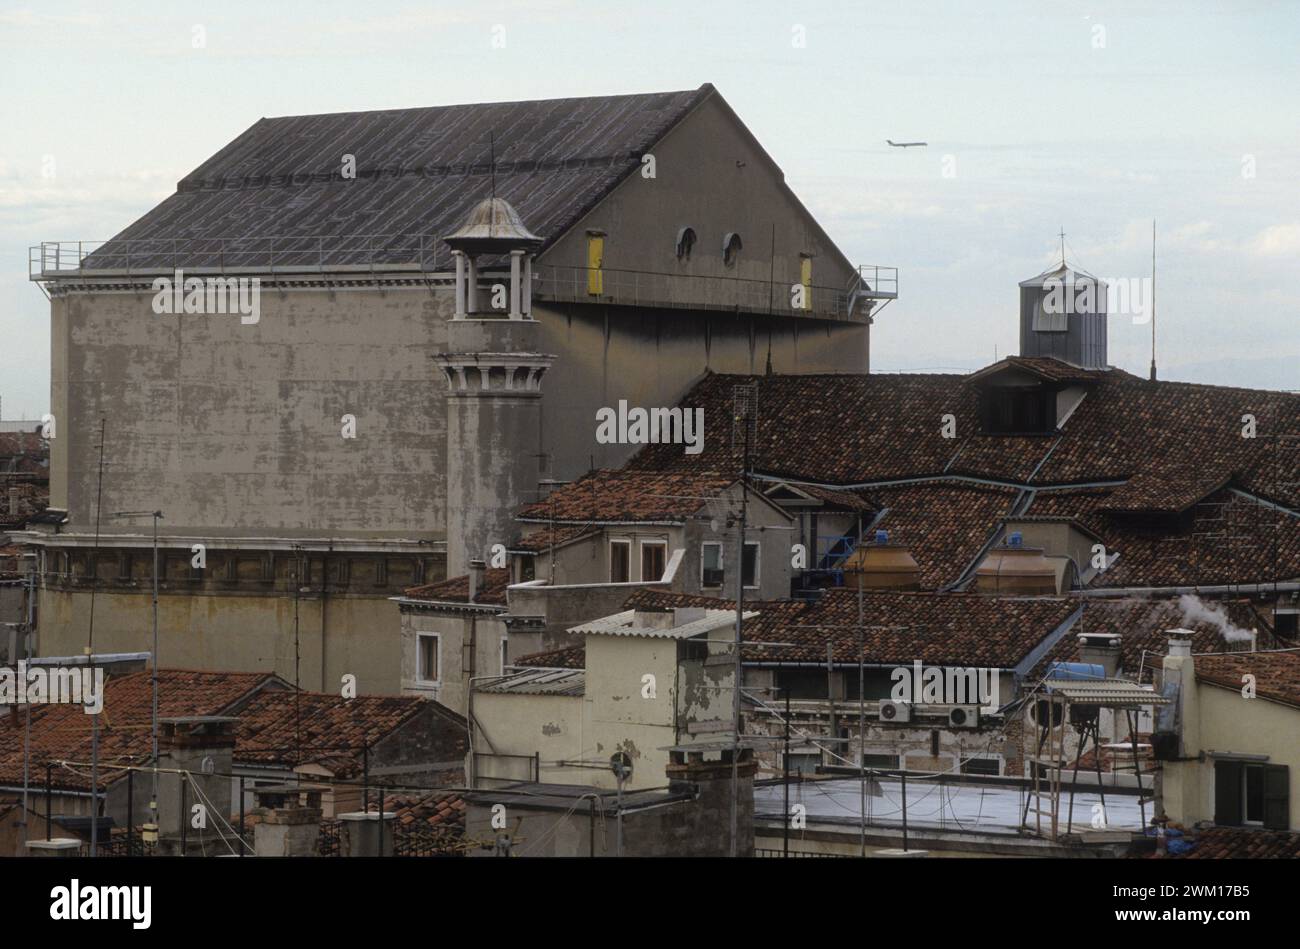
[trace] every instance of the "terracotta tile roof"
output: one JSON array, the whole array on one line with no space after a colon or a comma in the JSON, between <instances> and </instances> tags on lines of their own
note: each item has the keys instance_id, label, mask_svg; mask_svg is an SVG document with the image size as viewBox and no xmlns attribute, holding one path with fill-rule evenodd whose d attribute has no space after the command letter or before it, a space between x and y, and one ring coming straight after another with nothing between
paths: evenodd
<instances>
[{"instance_id":1,"label":"terracotta tile roof","mask_svg":"<svg viewBox=\"0 0 1300 949\"><path fill-rule=\"evenodd\" d=\"M698 89L672 92L262 118L180 181L175 193L112 239L158 243L109 244L89 256L86 266L122 267L130 245L133 266L193 267L218 263L218 238L248 239L227 249L226 262L239 249L238 266L264 265L268 237L312 235L299 246L313 250L322 236L329 247L362 247L357 254L340 249L326 259L327 264L367 263L366 242L356 235L426 235L425 255L444 270L451 259L440 238L457 230L477 203L494 193L512 204L532 232L552 242L620 181L640 167L640 156L714 89L707 84ZM339 156L345 152L357 155L356 178L344 181L339 174ZM490 175L486 145L490 130L497 134L495 175ZM394 260L410 259L411 246L391 237ZM336 240L340 235L355 238L347 246ZM315 264L314 252L297 262ZM282 251L295 249L290 241L281 243Z\"/></svg>"},{"instance_id":2,"label":"terracotta tile roof","mask_svg":"<svg viewBox=\"0 0 1300 949\"><path fill-rule=\"evenodd\" d=\"M803 483L791 483L791 487L823 502L827 507L855 512L872 513L878 510L878 505L862 491L836 489ZM760 483L755 486L766 493L771 489Z\"/></svg>"},{"instance_id":3,"label":"terracotta tile roof","mask_svg":"<svg viewBox=\"0 0 1300 949\"><path fill-rule=\"evenodd\" d=\"M1300 832L1275 831L1212 826L1193 835L1194 846L1187 852L1176 856L1171 855L1164 859L1300 859Z\"/></svg>"},{"instance_id":4,"label":"terracotta tile roof","mask_svg":"<svg viewBox=\"0 0 1300 949\"><path fill-rule=\"evenodd\" d=\"M1125 677L1148 683L1153 682L1153 670L1158 669L1168 651L1169 631L1178 628L1190 630L1193 653L1230 652L1249 648L1243 641L1225 639L1221 627L1188 615L1177 598L1138 598L1098 599L1083 599L1084 614L1070 633L1045 655L1030 674L1035 681L1044 675L1051 661L1078 661L1078 635L1082 633L1108 634L1120 636L1120 667ZM1248 600L1222 600L1210 605L1221 608L1230 624L1247 630L1258 628L1260 649L1270 647L1273 641Z\"/></svg>"},{"instance_id":5,"label":"terracotta tile roof","mask_svg":"<svg viewBox=\"0 0 1300 949\"><path fill-rule=\"evenodd\" d=\"M1257 696L1300 708L1300 652L1287 652L1266 652L1240 653L1195 657L1194 664L1198 681L1209 682L1235 690L1243 688L1243 675L1255 675Z\"/></svg>"},{"instance_id":6,"label":"terracotta tile roof","mask_svg":"<svg viewBox=\"0 0 1300 949\"><path fill-rule=\"evenodd\" d=\"M1013 489L944 481L873 489L873 496L886 513L874 526L889 531L890 543L907 545L921 570L920 582L923 589L935 589L958 580L964 571L972 565L1005 516L1010 513L1018 492Z\"/></svg>"},{"instance_id":7,"label":"terracotta tile roof","mask_svg":"<svg viewBox=\"0 0 1300 949\"><path fill-rule=\"evenodd\" d=\"M1216 492L1175 519L1153 521L1110 510L1110 491L1104 490L1052 491L1039 493L1027 511L1032 515L1062 515L1072 517L1101 538L1110 554L1120 554L1115 564L1092 581L1091 587L1179 586L1263 582L1300 576L1300 519L1229 491Z\"/></svg>"},{"instance_id":8,"label":"terracotta tile roof","mask_svg":"<svg viewBox=\"0 0 1300 949\"><path fill-rule=\"evenodd\" d=\"M567 525L554 528L545 527L523 535L510 546L509 551L516 552L536 553L547 551L553 546L557 548L584 538L597 534L598 530L582 525Z\"/></svg>"},{"instance_id":9,"label":"terracotta tile roof","mask_svg":"<svg viewBox=\"0 0 1300 949\"><path fill-rule=\"evenodd\" d=\"M161 670L159 674L159 717L172 717L234 714L245 702L265 688L267 695L288 685L271 673L208 672L185 670ZM146 671L113 676L105 680L104 709L100 717L99 758L104 765L146 761L151 753L151 730L146 726L152 722L152 674ZM31 773L43 779L46 762L62 760L81 763L90 761L91 747L90 718L79 706L49 704L32 707L31 746ZM0 785L21 784L23 770L24 716L0 714ZM89 787L89 769L77 764L70 769L56 766L52 774L53 785L60 788L85 789ZM103 771L99 781L102 787L123 775L121 771Z\"/></svg>"},{"instance_id":10,"label":"terracotta tile roof","mask_svg":"<svg viewBox=\"0 0 1300 949\"><path fill-rule=\"evenodd\" d=\"M708 375L682 400L682 406L705 408L705 431L729 432L733 389L739 383L757 384L760 411L753 451L755 471L777 477L844 485L948 474L1041 485L1079 484L1135 478L1134 503L1164 503L1179 511L1189 496L1235 478L1249 489L1300 508L1300 487L1277 477L1272 434L1300 436L1300 394L1143 380L1116 369L1098 376L1058 437L983 434L979 419L981 385L975 377L936 374L760 376ZM643 470L734 470L737 464L728 438L711 438L700 456L691 457L662 444L646 446L628 466ZM1254 415L1259 438L1242 438L1242 415ZM941 437L942 416L951 413L956 421L956 439ZM1300 443L1277 454L1293 468L1300 455ZM1160 492L1168 490L1172 500L1161 502Z\"/></svg>"},{"instance_id":11,"label":"terracotta tile roof","mask_svg":"<svg viewBox=\"0 0 1300 949\"><path fill-rule=\"evenodd\" d=\"M585 647L580 645L527 655L511 660L510 665L548 668L583 669L585 665Z\"/></svg>"},{"instance_id":12,"label":"terracotta tile roof","mask_svg":"<svg viewBox=\"0 0 1300 949\"><path fill-rule=\"evenodd\" d=\"M625 469L621 470L599 470L553 492L545 499L526 506L516 516L526 520L568 522L582 524L606 522L681 522L704 506L707 498L714 497L736 481L735 475L721 475L700 469L671 472L652 472Z\"/></svg>"},{"instance_id":13,"label":"terracotta tile roof","mask_svg":"<svg viewBox=\"0 0 1300 949\"><path fill-rule=\"evenodd\" d=\"M350 699L331 694L304 692L297 696L292 691L264 692L256 697L241 711L237 728L236 760L289 765L300 761L299 746L307 758L314 760L326 755L343 759L359 757L364 746L373 745L430 707L429 700L413 696L359 696ZM445 707L437 706L454 725L463 726L463 718Z\"/></svg>"},{"instance_id":14,"label":"terracotta tile roof","mask_svg":"<svg viewBox=\"0 0 1300 949\"><path fill-rule=\"evenodd\" d=\"M981 379L1010 370L1017 369L1025 371L1045 380L1055 382L1093 382L1104 378L1108 370L1083 369L1050 357L1035 357L1009 356L994 364L976 372L969 377L972 381Z\"/></svg>"},{"instance_id":15,"label":"terracotta tile roof","mask_svg":"<svg viewBox=\"0 0 1300 949\"><path fill-rule=\"evenodd\" d=\"M866 662L910 664L917 659L925 663L1013 668L1046 637L1061 626L1079 608L1076 602L1062 598L1003 598L963 593L913 593L871 592L864 595L866 633L864 638ZM818 602L786 601L747 603L747 608L759 611L759 616L746 622L742 631L748 646L744 652L745 662L826 662L828 643L835 662L850 664L858 662L857 630L858 610L856 590L830 589ZM676 605L734 609L734 602L654 591L637 591L625 602L625 609L669 609ZM789 648L764 643L791 643Z\"/></svg>"},{"instance_id":16,"label":"terracotta tile roof","mask_svg":"<svg viewBox=\"0 0 1300 949\"><path fill-rule=\"evenodd\" d=\"M469 578L467 574L435 583L410 588L404 591L404 596L413 599L441 602L468 603L469 593ZM506 589L510 582L510 572L508 568L489 568L484 571L483 584L476 593L474 603L481 605L506 605L507 600Z\"/></svg>"},{"instance_id":17,"label":"terracotta tile roof","mask_svg":"<svg viewBox=\"0 0 1300 949\"><path fill-rule=\"evenodd\" d=\"M385 797L384 804L385 810L396 812L395 821L404 826L418 826L448 831L458 837L464 832L466 805L462 792L440 790L418 795L390 795ZM378 810L377 801L372 803L371 810Z\"/></svg>"}]
</instances>

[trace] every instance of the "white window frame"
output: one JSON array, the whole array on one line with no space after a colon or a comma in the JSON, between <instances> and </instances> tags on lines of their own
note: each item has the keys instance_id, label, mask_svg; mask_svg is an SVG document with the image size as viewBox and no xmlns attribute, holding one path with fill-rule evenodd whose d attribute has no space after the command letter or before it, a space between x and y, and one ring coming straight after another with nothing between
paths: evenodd
<instances>
[{"instance_id":1,"label":"white window frame","mask_svg":"<svg viewBox=\"0 0 1300 949\"><path fill-rule=\"evenodd\" d=\"M441 635L435 632L417 631L416 638L415 673L416 682L421 685L440 686L441 682L442 663L441 652ZM422 658L423 652L421 640L426 638L431 638L435 640L434 654L437 667L437 678L432 680L424 678L423 673Z\"/></svg>"},{"instance_id":2,"label":"white window frame","mask_svg":"<svg viewBox=\"0 0 1300 949\"><path fill-rule=\"evenodd\" d=\"M639 545L640 549L640 574L641 582L645 582L658 581L662 579L662 571L659 575L647 578L645 575L645 549L648 547L656 547L662 549L662 559L665 571L667 564L667 552L668 544L666 540L659 540L642 540Z\"/></svg>"},{"instance_id":3,"label":"white window frame","mask_svg":"<svg viewBox=\"0 0 1300 949\"><path fill-rule=\"evenodd\" d=\"M725 549L723 543L716 541L702 541L701 546L700 577L700 584L702 589L722 589L726 582ZM718 547L718 569L724 574L721 583L714 585L707 585L704 578L705 564L704 550L709 547Z\"/></svg>"},{"instance_id":4,"label":"white window frame","mask_svg":"<svg viewBox=\"0 0 1300 949\"><path fill-rule=\"evenodd\" d=\"M607 572L608 582L614 583L621 582L630 582L632 573L632 540L628 538L611 539L608 542L609 553L607 562L608 566ZM628 570L628 575L626 580L616 580L613 575L613 549L615 545L620 545L626 547L627 551L627 557L626 561Z\"/></svg>"},{"instance_id":5,"label":"white window frame","mask_svg":"<svg viewBox=\"0 0 1300 949\"><path fill-rule=\"evenodd\" d=\"M744 541L744 547L755 546L755 563L753 583L744 585L744 589L749 590L758 590L761 586L761 542ZM744 550L742 549L740 561L740 567L743 583L743 574Z\"/></svg>"}]
</instances>

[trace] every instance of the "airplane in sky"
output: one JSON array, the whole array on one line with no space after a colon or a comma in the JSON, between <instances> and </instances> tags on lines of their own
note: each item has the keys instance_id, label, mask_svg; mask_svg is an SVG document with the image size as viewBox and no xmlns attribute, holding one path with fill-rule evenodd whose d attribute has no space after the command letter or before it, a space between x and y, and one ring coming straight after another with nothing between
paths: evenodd
<instances>
[{"instance_id":1,"label":"airplane in sky","mask_svg":"<svg viewBox=\"0 0 1300 949\"><path fill-rule=\"evenodd\" d=\"M928 142L909 142L897 143L887 139L887 144L891 146L904 148L920 146L927 146Z\"/></svg>"}]
</instances>

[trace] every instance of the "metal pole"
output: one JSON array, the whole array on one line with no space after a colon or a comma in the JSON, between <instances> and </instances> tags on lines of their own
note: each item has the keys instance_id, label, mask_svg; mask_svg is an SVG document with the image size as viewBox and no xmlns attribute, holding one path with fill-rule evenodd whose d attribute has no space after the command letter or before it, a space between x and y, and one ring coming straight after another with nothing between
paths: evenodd
<instances>
[{"instance_id":1,"label":"metal pole","mask_svg":"<svg viewBox=\"0 0 1300 949\"><path fill-rule=\"evenodd\" d=\"M48 842L51 838L52 810L52 764L47 762L46 769L45 796L46 798L46 839Z\"/></svg>"},{"instance_id":2,"label":"metal pole","mask_svg":"<svg viewBox=\"0 0 1300 949\"><path fill-rule=\"evenodd\" d=\"M790 816L789 793L790 721L790 688L785 688L785 724L783 765L784 779L783 783L784 791L784 805L783 858L788 858L789 851Z\"/></svg>"},{"instance_id":3,"label":"metal pole","mask_svg":"<svg viewBox=\"0 0 1300 949\"><path fill-rule=\"evenodd\" d=\"M624 779L621 770L616 774L617 788L616 844L616 856L621 858L623 854L623 789ZM734 855L734 836L733 838L733 857Z\"/></svg>"},{"instance_id":4,"label":"metal pole","mask_svg":"<svg viewBox=\"0 0 1300 949\"><path fill-rule=\"evenodd\" d=\"M902 816L903 848L906 853L908 849L907 806L906 771L904 769L901 773L902 805Z\"/></svg>"},{"instance_id":5,"label":"metal pole","mask_svg":"<svg viewBox=\"0 0 1300 949\"><path fill-rule=\"evenodd\" d=\"M98 833L98 722L99 716L96 712L91 719L91 735L92 739L91 760L91 778L90 782L91 800L91 828L90 855L93 859L97 855ZM93 663L90 668L93 682Z\"/></svg>"},{"instance_id":6,"label":"metal pole","mask_svg":"<svg viewBox=\"0 0 1300 949\"><path fill-rule=\"evenodd\" d=\"M244 777L240 775L239 782L239 807L240 819L239 834L241 845L239 851L239 857L244 857L247 849L245 819L245 800Z\"/></svg>"},{"instance_id":7,"label":"metal pole","mask_svg":"<svg viewBox=\"0 0 1300 949\"><path fill-rule=\"evenodd\" d=\"M26 704L24 726L23 787L23 813L22 817L24 845L29 841L29 829L27 820L30 752L31 706L30 702ZM22 654L25 660L30 660L35 584L35 569L28 572L27 619L24 630Z\"/></svg>"},{"instance_id":8,"label":"metal pole","mask_svg":"<svg viewBox=\"0 0 1300 949\"><path fill-rule=\"evenodd\" d=\"M743 571L745 530L747 511L747 494L746 471L749 460L749 418L745 418L744 450L740 475L741 509L737 532L737 556L736 582L737 590L734 644L733 737L731 753L732 759L732 774L730 818L730 857L738 856L738 818L740 731L741 692L743 677L741 654L744 594ZM752 407L747 407L747 411L752 411Z\"/></svg>"},{"instance_id":9,"label":"metal pole","mask_svg":"<svg viewBox=\"0 0 1300 949\"><path fill-rule=\"evenodd\" d=\"M160 511L152 512L153 524L152 578L152 623L153 627L152 684L152 762L153 766L150 808L150 820L156 833L158 826L159 774L158 770L159 756L159 639L158 616L159 575L158 552L158 521L162 515Z\"/></svg>"},{"instance_id":10,"label":"metal pole","mask_svg":"<svg viewBox=\"0 0 1300 949\"><path fill-rule=\"evenodd\" d=\"M132 850L133 818L134 814L133 801L134 795L133 788L134 768L130 768L127 772L128 787L127 800L126 855L132 856Z\"/></svg>"},{"instance_id":11,"label":"metal pole","mask_svg":"<svg viewBox=\"0 0 1300 949\"><path fill-rule=\"evenodd\" d=\"M183 857L187 855L186 848L188 823L187 814L187 797L186 774L182 773L179 776L180 785L179 789L180 805L179 817L180 821L180 855Z\"/></svg>"},{"instance_id":12,"label":"metal pole","mask_svg":"<svg viewBox=\"0 0 1300 949\"><path fill-rule=\"evenodd\" d=\"M858 615L858 649L859 723L860 793L860 857L866 857L866 800L867 796L865 760L865 708L864 685L864 612L863 569L860 564L858 571L858 595L857 599ZM859 517L859 537L861 537L861 518Z\"/></svg>"}]
</instances>

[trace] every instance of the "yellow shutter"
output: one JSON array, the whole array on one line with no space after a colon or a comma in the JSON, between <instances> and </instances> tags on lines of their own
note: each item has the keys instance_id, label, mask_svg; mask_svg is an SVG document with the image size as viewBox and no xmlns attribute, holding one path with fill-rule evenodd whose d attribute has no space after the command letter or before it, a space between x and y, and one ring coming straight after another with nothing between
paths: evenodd
<instances>
[{"instance_id":1,"label":"yellow shutter","mask_svg":"<svg viewBox=\"0 0 1300 949\"><path fill-rule=\"evenodd\" d=\"M587 246L588 271L587 278L587 292L591 295L599 295L603 293L603 275L602 271L603 261L603 236L597 235L588 235Z\"/></svg>"},{"instance_id":2,"label":"yellow shutter","mask_svg":"<svg viewBox=\"0 0 1300 949\"><path fill-rule=\"evenodd\" d=\"M804 289L804 309L812 310L812 258L808 257L801 257L801 283Z\"/></svg>"}]
</instances>

